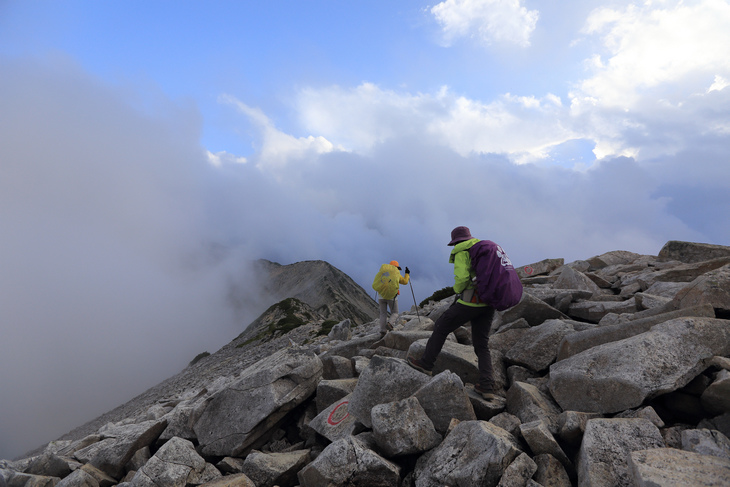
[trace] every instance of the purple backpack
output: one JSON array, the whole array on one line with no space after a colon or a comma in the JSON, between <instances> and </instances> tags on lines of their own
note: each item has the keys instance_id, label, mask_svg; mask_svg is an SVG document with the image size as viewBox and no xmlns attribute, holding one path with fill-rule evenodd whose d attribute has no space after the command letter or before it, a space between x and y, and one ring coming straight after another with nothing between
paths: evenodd
<instances>
[{"instance_id":1,"label":"purple backpack","mask_svg":"<svg viewBox=\"0 0 730 487\"><path fill-rule=\"evenodd\" d=\"M492 306L500 312L516 305L522 297L523 289L520 279L507 255L500 246L490 240L481 240L472 246L469 250L472 267L476 274L476 292L481 301Z\"/></svg>"}]
</instances>

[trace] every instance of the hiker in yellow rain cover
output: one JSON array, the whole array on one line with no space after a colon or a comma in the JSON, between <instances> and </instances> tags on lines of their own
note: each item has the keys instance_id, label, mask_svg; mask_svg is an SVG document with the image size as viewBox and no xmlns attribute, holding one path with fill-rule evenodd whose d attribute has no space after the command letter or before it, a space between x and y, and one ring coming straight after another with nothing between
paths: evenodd
<instances>
[{"instance_id":1,"label":"hiker in yellow rain cover","mask_svg":"<svg viewBox=\"0 0 730 487\"><path fill-rule=\"evenodd\" d=\"M388 320L388 306L390 309L392 323L397 320L399 312L397 298L399 294L399 284L409 284L410 270L406 266L404 278L400 273L401 268L398 262L394 260L387 264L383 264L375 277L372 288L378 293L378 299L380 310L379 321L380 333L383 335L394 328Z\"/></svg>"}]
</instances>

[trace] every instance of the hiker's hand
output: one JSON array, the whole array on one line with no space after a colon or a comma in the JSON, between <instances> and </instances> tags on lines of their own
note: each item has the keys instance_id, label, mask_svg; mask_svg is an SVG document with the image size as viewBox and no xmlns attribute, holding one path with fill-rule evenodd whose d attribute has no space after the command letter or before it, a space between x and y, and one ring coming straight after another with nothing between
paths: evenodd
<instances>
[{"instance_id":1,"label":"hiker's hand","mask_svg":"<svg viewBox=\"0 0 730 487\"><path fill-rule=\"evenodd\" d=\"M405 270L405 274L409 274L410 272L409 268L406 266Z\"/></svg>"}]
</instances>

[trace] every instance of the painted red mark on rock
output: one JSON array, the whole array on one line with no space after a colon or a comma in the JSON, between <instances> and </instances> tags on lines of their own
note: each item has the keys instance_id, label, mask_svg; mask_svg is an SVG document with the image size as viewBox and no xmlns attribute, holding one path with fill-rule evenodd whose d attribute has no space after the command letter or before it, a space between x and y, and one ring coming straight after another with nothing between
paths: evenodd
<instances>
[{"instance_id":1,"label":"painted red mark on rock","mask_svg":"<svg viewBox=\"0 0 730 487\"><path fill-rule=\"evenodd\" d=\"M328 417L327 422L331 425L336 425L343 421L349 414L347 404L348 406L349 401L343 401L335 407Z\"/></svg>"},{"instance_id":2,"label":"painted red mark on rock","mask_svg":"<svg viewBox=\"0 0 730 487\"><path fill-rule=\"evenodd\" d=\"M524 270L525 274L530 275L532 275L534 271L534 269L530 266L525 266L523 270Z\"/></svg>"}]
</instances>

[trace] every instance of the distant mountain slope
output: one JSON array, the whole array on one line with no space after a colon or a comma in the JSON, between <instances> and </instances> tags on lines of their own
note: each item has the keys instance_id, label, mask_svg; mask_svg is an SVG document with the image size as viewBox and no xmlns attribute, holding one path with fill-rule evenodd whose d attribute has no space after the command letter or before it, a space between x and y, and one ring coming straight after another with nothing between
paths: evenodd
<instances>
[{"instance_id":1,"label":"distant mountain slope","mask_svg":"<svg viewBox=\"0 0 730 487\"><path fill-rule=\"evenodd\" d=\"M272 303L287 298L296 298L314 308L324 319L340 321L348 317L352 322L359 324L373 320L378 314L378 306L371 296L343 272L325 261L303 261L287 265L283 265L266 260L258 260L256 269L262 273L261 282L267 283L264 290L273 297Z\"/></svg>"},{"instance_id":2,"label":"distant mountain slope","mask_svg":"<svg viewBox=\"0 0 730 487\"><path fill-rule=\"evenodd\" d=\"M282 348L289 346L292 336L300 343L304 341L312 342L321 337L322 322L348 319L357 324L367 323L374 320L378 312L377 303L347 275L325 261L305 261L288 265L283 265L266 260L256 261L258 277L270 299L265 300L272 305L255 320L246 326L240 335L216 352L202 359L122 405L78 427L64 435L59 439L79 439L97 430L104 424L143 414L151 406L162 398L185 394L202 389L217 378L234 376L250 365ZM27 455L40 452L42 448Z\"/></svg>"}]
</instances>

